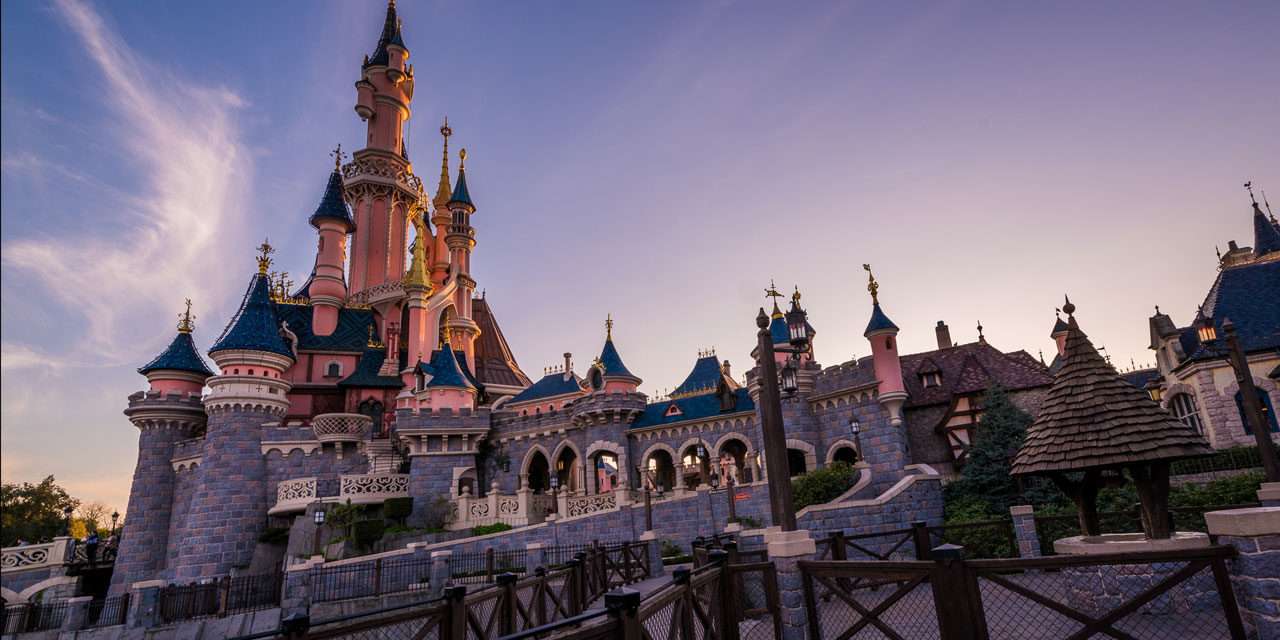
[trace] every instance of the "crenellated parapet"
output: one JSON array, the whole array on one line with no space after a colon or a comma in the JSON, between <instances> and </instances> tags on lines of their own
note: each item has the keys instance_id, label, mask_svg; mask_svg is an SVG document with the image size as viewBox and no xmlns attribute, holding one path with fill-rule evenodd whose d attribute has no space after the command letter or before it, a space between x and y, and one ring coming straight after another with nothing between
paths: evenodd
<instances>
[{"instance_id":1,"label":"crenellated parapet","mask_svg":"<svg viewBox=\"0 0 1280 640\"><path fill-rule=\"evenodd\" d=\"M645 394L637 392L600 392L588 395L573 402L565 409L570 413L572 425L580 427L615 424L629 424L641 415L645 410L648 400Z\"/></svg>"},{"instance_id":2,"label":"crenellated parapet","mask_svg":"<svg viewBox=\"0 0 1280 640\"><path fill-rule=\"evenodd\" d=\"M129 396L128 406L124 412L134 425L143 430L162 429L171 429L189 432L205 424L207 416L201 395L197 393L191 393L148 391L140 391Z\"/></svg>"}]
</instances>

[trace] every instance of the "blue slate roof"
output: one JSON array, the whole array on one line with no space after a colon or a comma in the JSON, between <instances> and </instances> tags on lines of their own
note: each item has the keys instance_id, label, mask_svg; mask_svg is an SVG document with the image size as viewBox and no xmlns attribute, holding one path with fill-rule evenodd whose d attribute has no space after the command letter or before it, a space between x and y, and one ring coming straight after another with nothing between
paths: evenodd
<instances>
[{"instance_id":1,"label":"blue slate roof","mask_svg":"<svg viewBox=\"0 0 1280 640\"><path fill-rule=\"evenodd\" d=\"M386 46L395 45L405 48L401 33L400 22L397 15L394 3L389 3L382 31L374 53L369 58L365 66L378 65L387 65L389 61L389 54Z\"/></svg>"},{"instance_id":2,"label":"blue slate roof","mask_svg":"<svg viewBox=\"0 0 1280 640\"><path fill-rule=\"evenodd\" d=\"M1211 318L1217 329L1219 339L1207 344L1200 343L1195 325L1183 329L1179 339L1188 358L1183 363L1221 358L1227 355L1225 335L1221 327L1224 321L1229 318L1235 326L1241 346L1246 353L1252 353L1280 349L1280 296L1276 292L1280 291L1280 260L1267 263L1255 263L1221 270L1202 307L1204 315Z\"/></svg>"},{"instance_id":3,"label":"blue slate roof","mask_svg":"<svg viewBox=\"0 0 1280 640\"><path fill-rule=\"evenodd\" d=\"M1161 376L1157 368L1149 368L1126 372L1121 374L1121 378L1133 386L1140 389L1145 389L1147 384L1155 380L1159 380Z\"/></svg>"},{"instance_id":4,"label":"blue slate roof","mask_svg":"<svg viewBox=\"0 0 1280 640\"><path fill-rule=\"evenodd\" d=\"M355 370L349 376L338 382L339 387L383 388L399 389L405 386L399 376L382 376L378 374L386 356L385 349L364 347L363 352L357 363ZM405 353L401 353L401 361L403 362Z\"/></svg>"},{"instance_id":5,"label":"blue slate roof","mask_svg":"<svg viewBox=\"0 0 1280 640\"><path fill-rule=\"evenodd\" d=\"M1256 255L1260 256L1280 250L1280 229L1264 215L1255 201L1253 205L1254 241L1254 250Z\"/></svg>"},{"instance_id":6,"label":"blue slate roof","mask_svg":"<svg viewBox=\"0 0 1280 640\"><path fill-rule=\"evenodd\" d=\"M874 332L888 329L897 330L898 328L883 312L877 301L873 305L873 311L868 325L864 333L864 337Z\"/></svg>"},{"instance_id":7,"label":"blue slate roof","mask_svg":"<svg viewBox=\"0 0 1280 640\"><path fill-rule=\"evenodd\" d=\"M344 308L339 310L338 324L333 333L328 336L316 336L312 329L313 307L304 305L281 304L276 306L277 317L297 336L299 349L337 351L360 353L366 351L370 326L373 322L373 312L368 309L354 309Z\"/></svg>"},{"instance_id":8,"label":"blue slate roof","mask_svg":"<svg viewBox=\"0 0 1280 640\"><path fill-rule=\"evenodd\" d=\"M552 373L545 376L512 398L508 404L519 403L571 393L581 393L580 378L575 374L571 373L566 381L565 373Z\"/></svg>"},{"instance_id":9,"label":"blue slate roof","mask_svg":"<svg viewBox=\"0 0 1280 640\"><path fill-rule=\"evenodd\" d=\"M1067 332L1069 331L1069 327L1066 322L1065 323L1059 315L1056 319L1055 323L1050 335Z\"/></svg>"},{"instance_id":10,"label":"blue slate roof","mask_svg":"<svg viewBox=\"0 0 1280 640\"><path fill-rule=\"evenodd\" d=\"M640 428L711 417L721 414L720 396L714 394L700 395L648 404L639 418L632 424L630 428ZM746 411L754 411L755 406L746 388L740 388L734 391L736 398L735 408L724 413L736 413ZM676 415L666 415L669 408L673 403L679 408L680 413Z\"/></svg>"},{"instance_id":11,"label":"blue slate roof","mask_svg":"<svg viewBox=\"0 0 1280 640\"><path fill-rule=\"evenodd\" d=\"M714 354L697 358L692 370L683 382L672 391L672 395L678 395L707 390L714 392L718 386L722 377L719 361Z\"/></svg>"},{"instance_id":12,"label":"blue slate roof","mask_svg":"<svg viewBox=\"0 0 1280 640\"><path fill-rule=\"evenodd\" d=\"M452 348L443 348L432 352L430 362L421 365L421 370L431 375L431 379L426 384L426 388L451 387L469 389L475 389L475 386L464 372Z\"/></svg>"},{"instance_id":13,"label":"blue slate roof","mask_svg":"<svg viewBox=\"0 0 1280 640\"><path fill-rule=\"evenodd\" d=\"M599 357L599 359L604 368L604 377L622 377L637 378L627 369L610 337L606 342Z\"/></svg>"},{"instance_id":14,"label":"blue slate roof","mask_svg":"<svg viewBox=\"0 0 1280 640\"><path fill-rule=\"evenodd\" d=\"M336 168L330 175L327 185L319 205L309 219L310 224L318 229L321 220L332 220L346 224L349 230L353 230L355 226L350 210L343 197L343 178Z\"/></svg>"},{"instance_id":15,"label":"blue slate roof","mask_svg":"<svg viewBox=\"0 0 1280 640\"><path fill-rule=\"evenodd\" d=\"M457 180L451 196L450 203L462 203L475 208L475 206L471 199L467 186L465 172L465 168L460 168Z\"/></svg>"},{"instance_id":16,"label":"blue slate roof","mask_svg":"<svg viewBox=\"0 0 1280 640\"><path fill-rule=\"evenodd\" d=\"M784 317L780 315L774 315L771 320L769 328L771 334L771 338L774 344L782 344L790 342L790 334L788 325Z\"/></svg>"},{"instance_id":17,"label":"blue slate roof","mask_svg":"<svg viewBox=\"0 0 1280 640\"><path fill-rule=\"evenodd\" d=\"M182 371L212 376L212 372L203 359L196 348L191 334L187 332L179 332L166 349L149 363L138 369L139 373L144 375L152 371L163 370Z\"/></svg>"},{"instance_id":18,"label":"blue slate roof","mask_svg":"<svg viewBox=\"0 0 1280 640\"><path fill-rule=\"evenodd\" d=\"M243 299L242 304L231 322L209 352L214 353L226 350L248 350L269 352L292 358L294 354L281 334L280 325L276 312L277 305L270 299L270 287L267 275L259 273L254 275Z\"/></svg>"}]
</instances>

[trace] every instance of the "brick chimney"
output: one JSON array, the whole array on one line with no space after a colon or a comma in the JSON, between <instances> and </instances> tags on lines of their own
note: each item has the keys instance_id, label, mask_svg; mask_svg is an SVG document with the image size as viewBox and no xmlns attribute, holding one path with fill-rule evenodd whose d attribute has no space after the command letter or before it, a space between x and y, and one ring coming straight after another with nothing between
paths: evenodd
<instances>
[{"instance_id":1,"label":"brick chimney","mask_svg":"<svg viewBox=\"0 0 1280 640\"><path fill-rule=\"evenodd\" d=\"M950 348L953 344L950 336L948 324L941 320L937 322L935 329L937 340L938 348L943 349Z\"/></svg>"},{"instance_id":2,"label":"brick chimney","mask_svg":"<svg viewBox=\"0 0 1280 640\"><path fill-rule=\"evenodd\" d=\"M572 369L572 354L568 352L563 353L564 363L564 372L566 379L571 375Z\"/></svg>"}]
</instances>

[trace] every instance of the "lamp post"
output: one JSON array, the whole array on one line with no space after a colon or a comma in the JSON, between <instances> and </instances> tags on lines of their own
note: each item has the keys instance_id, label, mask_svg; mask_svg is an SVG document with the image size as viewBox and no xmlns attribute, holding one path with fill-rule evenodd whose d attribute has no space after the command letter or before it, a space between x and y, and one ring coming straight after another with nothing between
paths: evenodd
<instances>
[{"instance_id":1,"label":"lamp post","mask_svg":"<svg viewBox=\"0 0 1280 640\"><path fill-rule=\"evenodd\" d=\"M786 442L782 416L779 376L775 359L775 349L769 328L770 318L761 307L756 320L758 328L757 366L759 373L761 412L766 472L770 496L770 506L773 523L784 531L794 531L797 527L793 505L790 476L787 471ZM795 356L807 352L808 340L807 322L797 300L793 299L791 311L787 315L791 348L776 349ZM794 357L789 360L782 379L782 389L791 394L798 388L794 363L799 359Z\"/></svg>"},{"instance_id":2,"label":"lamp post","mask_svg":"<svg viewBox=\"0 0 1280 640\"><path fill-rule=\"evenodd\" d=\"M118 511L113 511L111 518L111 535L114 537L117 533L117 526L120 515Z\"/></svg>"},{"instance_id":3,"label":"lamp post","mask_svg":"<svg viewBox=\"0 0 1280 640\"><path fill-rule=\"evenodd\" d=\"M734 492L735 483L733 474L726 474L726 492L728 503L728 523L733 524L737 523L736 508Z\"/></svg>"},{"instance_id":4,"label":"lamp post","mask_svg":"<svg viewBox=\"0 0 1280 640\"><path fill-rule=\"evenodd\" d=\"M71 536L72 515L74 511L73 506L66 506L63 510L65 525L65 531L64 535Z\"/></svg>"},{"instance_id":5,"label":"lamp post","mask_svg":"<svg viewBox=\"0 0 1280 640\"><path fill-rule=\"evenodd\" d=\"M313 512L313 522L315 526L315 530L313 538L313 556L320 554L321 527L326 523L326 512L322 507Z\"/></svg>"},{"instance_id":6,"label":"lamp post","mask_svg":"<svg viewBox=\"0 0 1280 640\"><path fill-rule=\"evenodd\" d=\"M1273 445L1270 439L1270 430L1245 354L1239 342L1234 324L1227 318L1223 324L1230 355L1230 361L1235 373L1245 412L1245 418L1251 426L1263 465L1267 482L1271 483L1280 482L1280 465Z\"/></svg>"},{"instance_id":7,"label":"lamp post","mask_svg":"<svg viewBox=\"0 0 1280 640\"><path fill-rule=\"evenodd\" d=\"M852 417L849 423L850 432L854 440L855 450L856 456L855 463L863 461L864 458L860 442L860 423L856 417Z\"/></svg>"}]
</instances>

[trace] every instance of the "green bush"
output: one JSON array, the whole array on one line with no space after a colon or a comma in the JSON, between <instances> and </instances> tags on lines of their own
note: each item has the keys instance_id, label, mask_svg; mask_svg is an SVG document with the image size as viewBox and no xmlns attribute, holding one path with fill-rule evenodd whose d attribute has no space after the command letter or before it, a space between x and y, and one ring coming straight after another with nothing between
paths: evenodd
<instances>
[{"instance_id":1,"label":"green bush","mask_svg":"<svg viewBox=\"0 0 1280 640\"><path fill-rule=\"evenodd\" d=\"M755 529L762 528L762 525L760 521L750 516L739 516L738 521L745 529Z\"/></svg>"},{"instance_id":2,"label":"green bush","mask_svg":"<svg viewBox=\"0 0 1280 640\"><path fill-rule=\"evenodd\" d=\"M376 542L382 538L385 530L385 522L382 520L360 520L353 523L353 541L359 549L366 550L372 547Z\"/></svg>"},{"instance_id":3,"label":"green bush","mask_svg":"<svg viewBox=\"0 0 1280 640\"><path fill-rule=\"evenodd\" d=\"M661 548L660 554L663 558L680 556L684 554L683 549L672 541L670 540L662 540L660 550Z\"/></svg>"},{"instance_id":4,"label":"green bush","mask_svg":"<svg viewBox=\"0 0 1280 640\"><path fill-rule=\"evenodd\" d=\"M836 462L826 467L792 478L793 508L797 511L809 506L828 502L838 497L852 486L858 474L852 466L842 462Z\"/></svg>"},{"instance_id":5,"label":"green bush","mask_svg":"<svg viewBox=\"0 0 1280 640\"><path fill-rule=\"evenodd\" d=\"M410 496L400 498L392 498L385 501L383 505L383 514L386 519L399 523L403 525L405 521L412 512L413 500Z\"/></svg>"},{"instance_id":6,"label":"green bush","mask_svg":"<svg viewBox=\"0 0 1280 640\"><path fill-rule=\"evenodd\" d=\"M501 532L510 530L514 527L505 523L493 523L495 524L477 526L472 528L472 536L478 536Z\"/></svg>"},{"instance_id":7,"label":"green bush","mask_svg":"<svg viewBox=\"0 0 1280 640\"><path fill-rule=\"evenodd\" d=\"M266 544L285 544L289 538L290 528L286 527L270 527L261 532L258 538L258 542Z\"/></svg>"}]
</instances>

